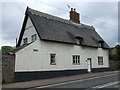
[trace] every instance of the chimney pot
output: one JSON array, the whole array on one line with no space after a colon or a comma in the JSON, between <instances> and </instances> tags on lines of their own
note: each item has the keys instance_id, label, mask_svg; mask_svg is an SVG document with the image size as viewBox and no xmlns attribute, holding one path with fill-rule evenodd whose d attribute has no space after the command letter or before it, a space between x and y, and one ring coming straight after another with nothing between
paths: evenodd
<instances>
[{"instance_id":1,"label":"chimney pot","mask_svg":"<svg viewBox=\"0 0 120 90\"><path fill-rule=\"evenodd\" d=\"M75 7L74 10L75 11L76 11Z\"/></svg>"},{"instance_id":2,"label":"chimney pot","mask_svg":"<svg viewBox=\"0 0 120 90\"><path fill-rule=\"evenodd\" d=\"M79 15L79 13L77 13L75 8L73 8L75 9L71 8L70 15L70 20L76 23L80 24ZM74 10L74 11L73 12L73 10Z\"/></svg>"},{"instance_id":3,"label":"chimney pot","mask_svg":"<svg viewBox=\"0 0 120 90\"><path fill-rule=\"evenodd\" d=\"M73 8L71 8L71 11L73 11Z\"/></svg>"}]
</instances>

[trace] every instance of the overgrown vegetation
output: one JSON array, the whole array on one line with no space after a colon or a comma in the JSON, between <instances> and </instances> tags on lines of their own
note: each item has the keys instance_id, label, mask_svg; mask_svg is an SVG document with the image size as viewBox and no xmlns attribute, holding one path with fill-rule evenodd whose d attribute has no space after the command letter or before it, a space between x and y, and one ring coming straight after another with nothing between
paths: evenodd
<instances>
[{"instance_id":1,"label":"overgrown vegetation","mask_svg":"<svg viewBox=\"0 0 120 90\"><path fill-rule=\"evenodd\" d=\"M110 54L109 56L110 60L116 61L120 61L120 45L116 45L118 46L115 46L116 50L116 54Z\"/></svg>"},{"instance_id":2,"label":"overgrown vegetation","mask_svg":"<svg viewBox=\"0 0 120 90\"><path fill-rule=\"evenodd\" d=\"M117 54L113 55L115 54L110 54L109 56L110 60L117 61L119 61L120 60L120 56Z\"/></svg>"},{"instance_id":3,"label":"overgrown vegetation","mask_svg":"<svg viewBox=\"0 0 120 90\"><path fill-rule=\"evenodd\" d=\"M120 71L120 67L118 68L112 69L112 71Z\"/></svg>"},{"instance_id":4,"label":"overgrown vegetation","mask_svg":"<svg viewBox=\"0 0 120 90\"><path fill-rule=\"evenodd\" d=\"M15 83L16 82L14 78L13 79L9 81L4 80L3 78L2 83L2 84L13 83Z\"/></svg>"},{"instance_id":5,"label":"overgrown vegetation","mask_svg":"<svg viewBox=\"0 0 120 90\"><path fill-rule=\"evenodd\" d=\"M14 49L10 46L2 46L0 50L0 52L4 53L10 51Z\"/></svg>"},{"instance_id":6,"label":"overgrown vegetation","mask_svg":"<svg viewBox=\"0 0 120 90\"><path fill-rule=\"evenodd\" d=\"M116 71L120 71L120 64L119 66L120 62L120 45L119 45L115 46L115 47L111 49L109 56L110 61L111 60L110 64L111 62L110 67L111 65L111 70Z\"/></svg>"}]
</instances>

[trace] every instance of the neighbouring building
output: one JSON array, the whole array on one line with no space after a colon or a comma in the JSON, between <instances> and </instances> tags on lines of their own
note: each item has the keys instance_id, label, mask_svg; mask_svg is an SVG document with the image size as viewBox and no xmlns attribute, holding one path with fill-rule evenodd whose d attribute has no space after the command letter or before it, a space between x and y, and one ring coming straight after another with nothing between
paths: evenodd
<instances>
[{"instance_id":1,"label":"neighbouring building","mask_svg":"<svg viewBox=\"0 0 120 90\"><path fill-rule=\"evenodd\" d=\"M116 46L109 49L110 59L110 68L111 70L115 70L120 68L120 53L119 55L120 51L120 45L116 45Z\"/></svg>"},{"instance_id":2,"label":"neighbouring building","mask_svg":"<svg viewBox=\"0 0 120 90\"><path fill-rule=\"evenodd\" d=\"M117 48L115 47L113 47L109 49L109 53L114 55L117 54Z\"/></svg>"},{"instance_id":3,"label":"neighbouring building","mask_svg":"<svg viewBox=\"0 0 120 90\"><path fill-rule=\"evenodd\" d=\"M109 47L106 43L98 34L93 26L89 26L81 23L79 18L79 13L77 13L75 9L71 8L70 15L70 20L66 20L55 16L40 12L41 11L34 10L28 7L27 8L23 24L19 38L16 51L14 51L15 55L15 74L17 78L22 78L20 77L28 78L33 77L36 79L45 77L45 78L57 76L70 75L89 72L105 71L109 70L109 50L108 52Z\"/></svg>"},{"instance_id":4,"label":"neighbouring building","mask_svg":"<svg viewBox=\"0 0 120 90\"><path fill-rule=\"evenodd\" d=\"M111 47L109 50L109 53L113 55L117 54L118 52L118 48L120 48L120 45L116 45L115 47Z\"/></svg>"}]
</instances>

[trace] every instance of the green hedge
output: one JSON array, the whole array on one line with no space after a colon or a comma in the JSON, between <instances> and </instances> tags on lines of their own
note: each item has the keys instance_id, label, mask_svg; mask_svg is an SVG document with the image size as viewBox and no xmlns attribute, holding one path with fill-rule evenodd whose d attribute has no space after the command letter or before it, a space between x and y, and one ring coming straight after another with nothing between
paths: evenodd
<instances>
[{"instance_id":1,"label":"green hedge","mask_svg":"<svg viewBox=\"0 0 120 90\"><path fill-rule=\"evenodd\" d=\"M113 54L109 55L110 60L117 61L119 61L120 60L120 56L116 54L117 55L111 55Z\"/></svg>"}]
</instances>

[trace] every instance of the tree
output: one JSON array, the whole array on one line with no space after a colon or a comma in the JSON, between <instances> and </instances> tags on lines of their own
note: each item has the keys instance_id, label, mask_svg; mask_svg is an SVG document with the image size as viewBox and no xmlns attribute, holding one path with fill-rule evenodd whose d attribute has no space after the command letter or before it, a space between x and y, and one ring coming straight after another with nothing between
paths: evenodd
<instances>
[{"instance_id":1,"label":"tree","mask_svg":"<svg viewBox=\"0 0 120 90\"><path fill-rule=\"evenodd\" d=\"M113 48L117 51L116 52L115 54L110 53L109 56L110 60L119 61L120 61L120 45L117 45Z\"/></svg>"},{"instance_id":2,"label":"tree","mask_svg":"<svg viewBox=\"0 0 120 90\"><path fill-rule=\"evenodd\" d=\"M5 52L7 52L14 49L10 46L2 46L0 51L4 53Z\"/></svg>"}]
</instances>

